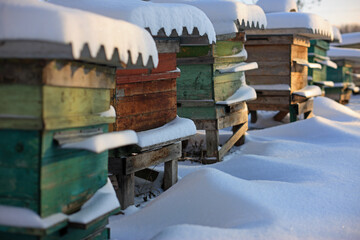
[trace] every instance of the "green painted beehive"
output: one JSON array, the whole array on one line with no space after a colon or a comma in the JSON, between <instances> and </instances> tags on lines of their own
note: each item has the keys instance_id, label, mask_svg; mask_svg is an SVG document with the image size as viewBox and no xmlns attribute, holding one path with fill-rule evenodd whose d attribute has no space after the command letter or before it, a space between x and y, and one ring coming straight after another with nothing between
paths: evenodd
<instances>
[{"instance_id":1,"label":"green painted beehive","mask_svg":"<svg viewBox=\"0 0 360 240\"><path fill-rule=\"evenodd\" d=\"M326 87L325 90L325 96L330 98L343 104L344 104L348 103L351 97L351 92L352 92L348 87L352 82L352 65L346 60L335 60L336 64L338 65L338 69L327 68L327 79L334 82L334 87Z\"/></svg>"},{"instance_id":2,"label":"green painted beehive","mask_svg":"<svg viewBox=\"0 0 360 240\"><path fill-rule=\"evenodd\" d=\"M308 50L308 61L312 63L315 63L323 61L327 56L327 52L329 49L329 44L327 41L321 40L311 40L310 42L310 46ZM313 68L308 68L308 77L314 85L316 82L320 82L327 81L327 70L328 66L324 65L323 64L321 69Z\"/></svg>"}]
</instances>

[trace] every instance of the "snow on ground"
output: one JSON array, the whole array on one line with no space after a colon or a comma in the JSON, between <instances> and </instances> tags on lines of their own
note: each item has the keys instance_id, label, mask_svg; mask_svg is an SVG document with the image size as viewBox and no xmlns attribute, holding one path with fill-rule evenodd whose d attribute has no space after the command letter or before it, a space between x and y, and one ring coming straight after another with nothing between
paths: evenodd
<instances>
[{"instance_id":1,"label":"snow on ground","mask_svg":"<svg viewBox=\"0 0 360 240\"><path fill-rule=\"evenodd\" d=\"M204 166L182 162L179 167L179 174L182 178L178 183L142 208L129 210L125 216L114 216L110 218L111 239L266 239L360 239L360 173L360 114L327 98L319 97L315 98L314 111L317 116L313 118L270 128L248 132L245 145L234 148L221 163ZM360 102L357 96L354 101Z\"/></svg>"}]
</instances>

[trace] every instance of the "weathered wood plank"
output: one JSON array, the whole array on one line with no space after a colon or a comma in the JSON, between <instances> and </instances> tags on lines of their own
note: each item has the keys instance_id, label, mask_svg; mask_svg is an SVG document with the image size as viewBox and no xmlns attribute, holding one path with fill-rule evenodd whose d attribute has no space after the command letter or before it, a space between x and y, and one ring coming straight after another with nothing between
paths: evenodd
<instances>
[{"instance_id":1,"label":"weathered wood plank","mask_svg":"<svg viewBox=\"0 0 360 240\"><path fill-rule=\"evenodd\" d=\"M216 119L217 113L216 109L212 106L208 106L204 107L200 106L199 107L193 106L195 107L179 107L177 110L178 115L185 118L189 118L193 120L200 119Z\"/></svg>"},{"instance_id":2,"label":"weathered wood plank","mask_svg":"<svg viewBox=\"0 0 360 240\"><path fill-rule=\"evenodd\" d=\"M235 144L245 133L248 129L248 124L247 122L243 124L233 135L221 148L219 152L219 159L221 160L224 156Z\"/></svg>"},{"instance_id":3,"label":"weathered wood plank","mask_svg":"<svg viewBox=\"0 0 360 240\"><path fill-rule=\"evenodd\" d=\"M214 157L219 160L219 153L218 149L219 143L219 131L217 130L205 130L206 136L206 156L209 157Z\"/></svg>"},{"instance_id":4,"label":"weathered wood plank","mask_svg":"<svg viewBox=\"0 0 360 240\"><path fill-rule=\"evenodd\" d=\"M284 118L289 112L290 111L280 111L272 118L276 121L281 122Z\"/></svg>"},{"instance_id":5,"label":"weathered wood plank","mask_svg":"<svg viewBox=\"0 0 360 240\"><path fill-rule=\"evenodd\" d=\"M246 72L246 81L248 85L257 85L284 84L291 85L291 80L290 76L286 76L262 75L248 75Z\"/></svg>"},{"instance_id":6,"label":"weathered wood plank","mask_svg":"<svg viewBox=\"0 0 360 240\"><path fill-rule=\"evenodd\" d=\"M184 58L190 58L207 57L211 57L212 55L212 47L211 45L208 45L204 46L181 46L180 50L176 57L178 60Z\"/></svg>"},{"instance_id":7,"label":"weathered wood plank","mask_svg":"<svg viewBox=\"0 0 360 240\"><path fill-rule=\"evenodd\" d=\"M276 61L281 62L290 61L291 51L290 53L291 48L290 45L286 44L276 44L270 46L268 45L256 45L252 43L251 39L246 42L246 49L248 53L248 57L247 61L252 62Z\"/></svg>"},{"instance_id":8,"label":"weathered wood plank","mask_svg":"<svg viewBox=\"0 0 360 240\"><path fill-rule=\"evenodd\" d=\"M260 110L271 111L288 111L289 109L289 104L272 104L256 103L248 102L247 104L250 111Z\"/></svg>"},{"instance_id":9,"label":"weathered wood plank","mask_svg":"<svg viewBox=\"0 0 360 240\"><path fill-rule=\"evenodd\" d=\"M234 55L240 52L243 48L243 41L241 41L243 37L239 35L234 38L229 40L223 40L217 41L214 47L213 53L214 57L229 56Z\"/></svg>"},{"instance_id":10,"label":"weathered wood plank","mask_svg":"<svg viewBox=\"0 0 360 240\"><path fill-rule=\"evenodd\" d=\"M259 68L251 71L249 71L245 74L248 76L253 76L266 75L270 76L270 75L275 77L278 76L286 76L290 75L290 62L280 61L282 62L258 62L258 64Z\"/></svg>"},{"instance_id":11,"label":"weathered wood plank","mask_svg":"<svg viewBox=\"0 0 360 240\"><path fill-rule=\"evenodd\" d=\"M165 162L164 167L164 174L163 189L166 190L168 189L177 182L178 170L178 162L176 158L175 160L173 160Z\"/></svg>"},{"instance_id":12,"label":"weathered wood plank","mask_svg":"<svg viewBox=\"0 0 360 240\"><path fill-rule=\"evenodd\" d=\"M222 117L218 119L218 129L222 129L228 127L238 125L248 121L248 111L246 111L242 110L237 112L231 113L229 114L224 117Z\"/></svg>"},{"instance_id":13,"label":"weathered wood plank","mask_svg":"<svg viewBox=\"0 0 360 240\"><path fill-rule=\"evenodd\" d=\"M172 71L176 69L176 54L175 52L171 52L169 53L159 53L158 58L159 56L159 62L157 68L152 69L151 72L152 73L160 73L170 71Z\"/></svg>"},{"instance_id":14,"label":"weathered wood plank","mask_svg":"<svg viewBox=\"0 0 360 240\"><path fill-rule=\"evenodd\" d=\"M249 101L248 104L271 104L276 105L280 104L281 105L290 104L290 95L286 96L270 96L272 95L266 96L260 96L258 95L257 99L253 100L254 101Z\"/></svg>"}]
</instances>

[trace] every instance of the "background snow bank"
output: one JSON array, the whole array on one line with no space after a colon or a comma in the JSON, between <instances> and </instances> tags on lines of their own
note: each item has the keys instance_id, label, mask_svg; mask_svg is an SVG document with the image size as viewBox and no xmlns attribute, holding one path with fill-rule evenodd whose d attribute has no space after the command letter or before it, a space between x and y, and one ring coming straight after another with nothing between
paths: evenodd
<instances>
[{"instance_id":1,"label":"background snow bank","mask_svg":"<svg viewBox=\"0 0 360 240\"><path fill-rule=\"evenodd\" d=\"M179 175L183 177L180 181L149 204L132 215L112 217L110 221L112 239L208 239L356 239L360 239L360 193L359 189L360 179L360 151L359 147L360 137L360 115L326 98L315 98L315 112L319 116L310 119L262 130L248 131L246 144L241 147L233 148L232 153L228 154L223 162L208 166L191 166L185 163L179 167Z\"/></svg>"}]
</instances>

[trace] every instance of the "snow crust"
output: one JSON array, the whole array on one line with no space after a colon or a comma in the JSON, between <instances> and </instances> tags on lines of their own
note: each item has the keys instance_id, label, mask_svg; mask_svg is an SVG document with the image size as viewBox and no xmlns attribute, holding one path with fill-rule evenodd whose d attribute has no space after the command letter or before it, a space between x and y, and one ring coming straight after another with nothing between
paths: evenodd
<instances>
[{"instance_id":1,"label":"snow crust","mask_svg":"<svg viewBox=\"0 0 360 240\"><path fill-rule=\"evenodd\" d=\"M139 140L137 145L143 148L154 145L173 140L181 138L190 136L196 134L196 128L194 123L191 119L181 118L177 116L174 120L158 128L153 129L145 131L139 132L137 134Z\"/></svg>"},{"instance_id":2,"label":"snow crust","mask_svg":"<svg viewBox=\"0 0 360 240\"><path fill-rule=\"evenodd\" d=\"M245 101L250 101L256 99L257 97L255 89L250 86L244 85L240 87L234 94L224 101L220 101L216 102L216 104L221 105L228 105Z\"/></svg>"},{"instance_id":3,"label":"snow crust","mask_svg":"<svg viewBox=\"0 0 360 240\"><path fill-rule=\"evenodd\" d=\"M358 188L360 181L359 143L360 139L360 114L327 98L317 96L314 100L314 112L316 117L309 119L262 130L248 131L245 145L235 148L225 157L224 161L216 164L204 166L193 164L179 165L180 181L143 208L131 215L123 216L110 217L111 239L176 239L245 239L249 240L274 239L284 240L291 239L323 239L331 240L360 238L360 207L359 203L360 195Z\"/></svg>"},{"instance_id":4,"label":"snow crust","mask_svg":"<svg viewBox=\"0 0 360 240\"><path fill-rule=\"evenodd\" d=\"M140 55L144 65L151 59L156 67L158 63L158 57L155 43L150 34L143 29L127 22L108 18L87 12L77 10L54 5L40 0L2 0L0 4L0 40L35 40L60 43L63 44L71 44L74 59L79 59L82 50L85 44L87 44L91 55L94 59L101 47L104 47L106 58L110 60L117 49L120 61L127 64L130 56L134 65Z\"/></svg>"},{"instance_id":5,"label":"snow crust","mask_svg":"<svg viewBox=\"0 0 360 240\"><path fill-rule=\"evenodd\" d=\"M344 59L360 62L360 49L344 48L336 47L332 47L332 45L327 53L327 55L332 59Z\"/></svg>"},{"instance_id":6,"label":"snow crust","mask_svg":"<svg viewBox=\"0 0 360 240\"><path fill-rule=\"evenodd\" d=\"M316 57L315 61L323 65L336 69L338 68L337 64L335 62L331 61L329 57L324 58L326 59L317 59Z\"/></svg>"},{"instance_id":7,"label":"snow crust","mask_svg":"<svg viewBox=\"0 0 360 240\"><path fill-rule=\"evenodd\" d=\"M178 35L182 35L184 27L190 35L196 27L201 35L207 34L210 43L216 42L216 39L214 29L208 17L200 10L192 6L181 4L158 4L137 0L78 0L49 0L49 2L61 5L84 10L111 17L117 19L121 19L135 24L143 28L149 28L152 34L153 35L157 35L160 29L164 29L166 35L169 37L174 29Z\"/></svg>"},{"instance_id":8,"label":"snow crust","mask_svg":"<svg viewBox=\"0 0 360 240\"><path fill-rule=\"evenodd\" d=\"M323 95L322 94L321 88L315 85L309 85L311 86L307 86L297 91L295 91L291 94L302 96L308 98L319 96Z\"/></svg>"},{"instance_id":9,"label":"snow crust","mask_svg":"<svg viewBox=\"0 0 360 240\"><path fill-rule=\"evenodd\" d=\"M102 188L98 189L94 195L81 207L81 210L69 216L69 222L87 224L96 219L120 207L120 205L110 179L108 179L106 184Z\"/></svg>"},{"instance_id":10,"label":"snow crust","mask_svg":"<svg viewBox=\"0 0 360 240\"><path fill-rule=\"evenodd\" d=\"M250 85L250 87L254 88L256 90L286 90L290 91L291 89L289 85L285 84L271 84L267 85Z\"/></svg>"},{"instance_id":11,"label":"snow crust","mask_svg":"<svg viewBox=\"0 0 360 240\"><path fill-rule=\"evenodd\" d=\"M42 229L46 229L54 225L63 221L67 220L67 215L60 213L54 214L48 217L42 219L37 213L31 210L26 208L9 206L4 205L0 205L0 225L3 226L16 227L29 228Z\"/></svg>"},{"instance_id":12,"label":"snow crust","mask_svg":"<svg viewBox=\"0 0 360 240\"><path fill-rule=\"evenodd\" d=\"M69 149L82 149L90 151L97 153L100 153L106 150L128 145L137 144L138 142L138 138L135 131L131 130L127 130L123 131L120 131L101 134L90 137L80 142L68 143L61 145L62 148Z\"/></svg>"},{"instance_id":13,"label":"snow crust","mask_svg":"<svg viewBox=\"0 0 360 240\"><path fill-rule=\"evenodd\" d=\"M259 0L256 4L261 7L264 11L265 13L278 12L298 12L298 10L297 5L295 0Z\"/></svg>"},{"instance_id":14,"label":"snow crust","mask_svg":"<svg viewBox=\"0 0 360 240\"><path fill-rule=\"evenodd\" d=\"M294 28L304 28L312 30L313 34L323 35L324 37L328 37L333 39L333 29L331 24L326 20L319 16L315 14L298 12L277 12L275 13L267 13L266 16L268 25L267 26L268 29L280 29L285 28L283 29Z\"/></svg>"},{"instance_id":15,"label":"snow crust","mask_svg":"<svg viewBox=\"0 0 360 240\"><path fill-rule=\"evenodd\" d=\"M342 41L341 43L333 44L331 45L336 46L342 46L356 44L360 44L360 32L354 32L350 33L345 33L341 35Z\"/></svg>"},{"instance_id":16,"label":"snow crust","mask_svg":"<svg viewBox=\"0 0 360 240\"><path fill-rule=\"evenodd\" d=\"M313 69L320 69L323 67L319 64L315 63L309 63L307 60L295 58L293 59L297 64L301 65L306 66Z\"/></svg>"},{"instance_id":17,"label":"snow crust","mask_svg":"<svg viewBox=\"0 0 360 240\"><path fill-rule=\"evenodd\" d=\"M253 70L258 68L258 64L255 62L248 63L244 62L242 62L240 63L231 65L230 67L223 68L219 68L215 69L217 70L221 73L232 73L244 71Z\"/></svg>"},{"instance_id":18,"label":"snow crust","mask_svg":"<svg viewBox=\"0 0 360 240\"><path fill-rule=\"evenodd\" d=\"M212 23L215 29L216 35L226 34L239 32L234 21L239 21L243 28L266 28L267 23L265 14L259 6L255 5L248 5L235 0L153 0L151 1L161 3L168 2L185 3L196 7L202 10L208 16Z\"/></svg>"},{"instance_id":19,"label":"snow crust","mask_svg":"<svg viewBox=\"0 0 360 240\"><path fill-rule=\"evenodd\" d=\"M334 87L334 82L332 81L320 81L313 83L315 84L329 87Z\"/></svg>"}]
</instances>

